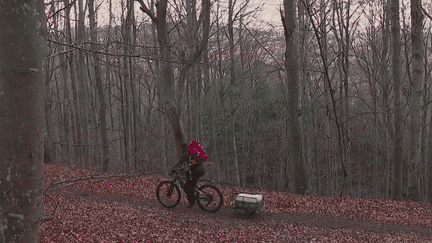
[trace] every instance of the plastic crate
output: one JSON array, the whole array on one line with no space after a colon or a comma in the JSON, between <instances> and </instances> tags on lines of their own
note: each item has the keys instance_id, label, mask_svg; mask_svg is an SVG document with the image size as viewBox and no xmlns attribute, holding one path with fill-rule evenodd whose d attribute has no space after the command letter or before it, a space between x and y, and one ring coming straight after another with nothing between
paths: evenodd
<instances>
[{"instance_id":1,"label":"plastic crate","mask_svg":"<svg viewBox=\"0 0 432 243\"><path fill-rule=\"evenodd\" d=\"M264 203L263 196L259 194L258 194L239 193L236 197L234 203L234 208L237 213L243 215L248 215L257 214L263 211L264 207Z\"/></svg>"}]
</instances>

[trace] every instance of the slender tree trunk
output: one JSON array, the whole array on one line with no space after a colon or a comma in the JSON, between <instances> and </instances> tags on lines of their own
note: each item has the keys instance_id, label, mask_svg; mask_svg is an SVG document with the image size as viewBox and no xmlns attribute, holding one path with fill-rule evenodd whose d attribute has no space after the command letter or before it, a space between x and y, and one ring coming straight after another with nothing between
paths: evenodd
<instances>
[{"instance_id":1,"label":"slender tree trunk","mask_svg":"<svg viewBox=\"0 0 432 243\"><path fill-rule=\"evenodd\" d=\"M103 85L100 65L99 56L97 53L94 53L93 59L94 63L94 69L96 85L99 101L100 134L103 146L102 150L102 168L104 173L107 173L109 168L109 152L108 135L106 113L107 107L105 95ZM94 0L89 0L89 10L90 28L92 44L92 50L98 50L99 48L97 42L97 31L96 14L94 8Z\"/></svg>"},{"instance_id":2,"label":"slender tree trunk","mask_svg":"<svg viewBox=\"0 0 432 243\"><path fill-rule=\"evenodd\" d=\"M380 173L382 188L382 194L385 198L389 196L390 180L390 165L391 159L390 144L390 140L392 132L392 124L390 116L391 112L391 108L389 103L390 85L389 73L387 60L389 44L390 34L389 27L390 29L390 0L387 0L385 10L384 24L382 34L382 38L383 46L381 56L381 62L380 71L382 78L384 84L382 90L382 105L384 112L382 118L383 123L385 127L383 143L385 158L381 164L381 173Z\"/></svg>"},{"instance_id":3,"label":"slender tree trunk","mask_svg":"<svg viewBox=\"0 0 432 243\"><path fill-rule=\"evenodd\" d=\"M338 55L337 62L340 82L339 85L340 96L342 100L342 106L340 110L340 114L335 114L339 110L334 108L334 113L335 117L339 117L339 119L335 119L336 125L338 132L339 158L343 175L343 181L339 196L350 194L351 189L351 179L349 169L349 122L344 122L348 120L349 105L348 86L348 69L349 65L348 61L349 31L350 9L350 0L347 1L345 7L343 1L335 0L333 3L333 18L332 18L334 29L334 35L337 41L338 47Z\"/></svg>"},{"instance_id":4,"label":"slender tree trunk","mask_svg":"<svg viewBox=\"0 0 432 243\"><path fill-rule=\"evenodd\" d=\"M217 4L216 23L217 30L216 33L216 39L218 51L218 70L220 83L219 98L220 103L222 111L222 121L225 121L225 111L224 113L225 108L224 104L225 96L225 92L223 83L224 75L222 64L223 60L222 59L222 51L220 32L221 32L219 14L219 3ZM224 167L224 174L227 178L228 179L229 178L228 149L227 140L228 142L226 131L226 126L221 127L222 139L222 148Z\"/></svg>"},{"instance_id":5,"label":"slender tree trunk","mask_svg":"<svg viewBox=\"0 0 432 243\"><path fill-rule=\"evenodd\" d=\"M306 10L315 35L320 53L320 59L321 57L323 71L322 76L324 84L324 99L327 111L326 113L327 119L323 120L326 137L325 140L325 157L324 161L326 166L327 178L326 190L328 195L333 196L336 189L335 182L336 184L336 168L335 164L332 160L331 126L330 127L331 120L335 121L338 133L338 137L340 137L340 125L338 115L336 111L336 108L334 95L335 91L332 87L330 75L329 73L327 36L326 13L325 0L321 0L320 7L321 7L320 16L321 20L319 26L314 20L310 5L306 6ZM330 110L332 110L334 115L334 119L330 115Z\"/></svg>"},{"instance_id":6,"label":"slender tree trunk","mask_svg":"<svg viewBox=\"0 0 432 243\"><path fill-rule=\"evenodd\" d=\"M131 137L132 159L133 167L135 171L143 168L145 166L143 164L139 164L139 161L145 161L147 166L149 164L150 160L141 158L139 149L141 144L138 137L141 131L139 131L140 117L139 109L141 102L139 102L140 90L140 82L137 82L137 77L135 69L135 57L129 57L129 70L130 80L129 80L131 91L131 125L130 123L131 131ZM137 37L137 30L135 16L135 1L128 1L128 6L129 16L131 28L130 53L132 54L136 53ZM148 156L147 152L145 156Z\"/></svg>"},{"instance_id":7,"label":"slender tree trunk","mask_svg":"<svg viewBox=\"0 0 432 243\"><path fill-rule=\"evenodd\" d=\"M171 48L168 32L168 28L166 19L168 0L160 0L156 5L157 14L155 15L149 10L142 0L137 0L141 6L141 10L149 16L156 25L161 56L164 61L161 63L160 70L162 83L161 88L161 97L163 101L163 107L173 130L174 138L176 145L177 155L180 159L181 153L181 145L184 141L183 133L180 124L180 119L182 108L182 103L183 87L187 71L201 55L203 50L207 45L208 39L204 38L202 39L198 50L196 50L188 57L189 59L183 65L179 73L178 89L177 97L174 87L174 71L170 62L171 58ZM202 13L206 18L210 18L210 3L208 0L204 0L203 3ZM203 25L203 32L209 32L209 26ZM209 19L204 21L209 24ZM202 35L208 37L208 33Z\"/></svg>"},{"instance_id":8,"label":"slender tree trunk","mask_svg":"<svg viewBox=\"0 0 432 243\"><path fill-rule=\"evenodd\" d=\"M52 76L50 76L47 69L45 76L46 76L46 81L45 85L46 89L47 99L45 103L45 116L46 130L44 146L44 157L45 155L44 161L49 163L53 159L55 159L56 155L55 153L56 149L55 143L50 142L55 140L53 136L53 127L52 123L55 118L53 112L53 106L56 106L52 101L54 98L55 93L51 95L49 91L51 84L52 80ZM53 65L57 65L56 59L54 57L51 62L49 59L47 62L48 69L54 69ZM53 21L53 27L56 32L58 31L58 25L57 21ZM55 2L52 2L51 5L50 12L55 12ZM58 39L59 34L55 33L55 38ZM56 83L57 83L57 76L53 76ZM61 49L56 44L56 50ZM48 45L50 46L50 42Z\"/></svg>"},{"instance_id":9,"label":"slender tree trunk","mask_svg":"<svg viewBox=\"0 0 432 243\"><path fill-rule=\"evenodd\" d=\"M305 110L301 107L308 105L312 103L310 100L306 90L308 89L305 87L311 83L310 77L309 66L308 68L309 57L307 47L309 40L309 20L306 14L306 9L304 5L299 2L298 6L299 32L300 37L299 42L300 46L299 47L300 53L303 53L299 57L299 62L301 69L300 77L299 82L299 96L300 108L298 109ZM310 146L306 146L306 145L314 142L315 140L309 136L302 136L302 146L304 149L303 153L305 166L308 167L309 160L310 156L310 151L313 150L314 145ZM313 185L319 185L319 175L317 174L318 168L318 164L311 162L310 166L313 176L309 176L308 184L310 189L318 189ZM302 134L303 132L303 125L308 123L308 121L314 119L305 114L302 117L300 121L302 125ZM305 4L309 4L309 0L305 0ZM318 190L315 190L314 193L317 194Z\"/></svg>"},{"instance_id":10,"label":"slender tree trunk","mask_svg":"<svg viewBox=\"0 0 432 243\"><path fill-rule=\"evenodd\" d=\"M236 85L235 63L234 44L234 26L233 22L234 8L235 1L229 0L228 13L228 34L229 44L230 64L229 66L231 90L229 97L231 114L231 129L232 137L230 145L230 151L232 151L234 170L234 177L236 185L240 185L240 173L238 161L237 152L235 141L235 117L234 96L234 92L236 92L234 89Z\"/></svg>"},{"instance_id":11,"label":"slender tree trunk","mask_svg":"<svg viewBox=\"0 0 432 243\"><path fill-rule=\"evenodd\" d=\"M351 2L348 0L346 4L346 18L341 20L343 32L341 43L342 43L342 50L343 54L342 65L343 76L342 74L343 88L344 106L341 118L341 123L344 129L343 130L343 157L342 155L344 170L344 182L343 187L341 191L341 195L351 195L351 184L352 184L350 171L349 167L351 158L350 153L350 143L349 139L350 135L350 110L349 79L349 53L350 37L349 33L351 13L350 12L350 6Z\"/></svg>"},{"instance_id":12,"label":"slender tree trunk","mask_svg":"<svg viewBox=\"0 0 432 243\"><path fill-rule=\"evenodd\" d=\"M108 92L107 103L106 110L107 108L107 116L109 113L109 117L107 117L107 129L113 131L112 133L114 133L114 125L113 110L112 108L113 106L111 101L112 97L111 92ZM112 25L113 20L112 5L112 0L109 0L108 4L108 8L109 16L107 30L107 41L108 43L111 41ZM105 79L108 89L108 91L110 91L112 86L111 69L107 67L106 69L105 67ZM110 62L110 58L107 54L105 57L105 61L108 65ZM108 44L105 48L105 52L107 52L108 53L110 49ZM114 161L115 157L111 157L112 161ZM115 167L113 163L111 163L111 167ZM115 154L118 154L117 150ZM109 164L107 167L108 167L109 170ZM109 141L109 136L108 139Z\"/></svg>"},{"instance_id":13,"label":"slender tree trunk","mask_svg":"<svg viewBox=\"0 0 432 243\"><path fill-rule=\"evenodd\" d=\"M378 189L381 184L378 183L379 179L378 175L379 171L378 165L379 161L379 147L378 145L380 141L379 127L378 100L378 85L376 81L373 77L369 77L369 86L371 90L372 105L373 119L373 125L372 140L374 144L373 149L372 147L373 158L370 162L370 169L371 167L370 173L368 176L371 180L369 181L373 184L370 185L372 190L370 194L374 197L378 197ZM379 61L377 56L375 52L372 55L372 64L374 67L378 65ZM371 35L371 43L376 46L376 40L374 31ZM371 27L373 26L371 23Z\"/></svg>"},{"instance_id":14,"label":"slender tree trunk","mask_svg":"<svg viewBox=\"0 0 432 243\"><path fill-rule=\"evenodd\" d=\"M301 139L302 141L301 113L299 105L299 81L298 62L299 58L297 40L296 15L295 0L284 0L285 17L282 14L282 22L284 27L286 44L285 65L287 74L288 98L288 104L287 111L288 109L289 136L292 166L293 170L292 170L294 181L294 192L297 194L306 194L308 191L308 178L305 166L302 144Z\"/></svg>"},{"instance_id":15,"label":"slender tree trunk","mask_svg":"<svg viewBox=\"0 0 432 243\"><path fill-rule=\"evenodd\" d=\"M401 93L402 89L401 72L401 54L400 31L399 4L399 0L391 0L391 21L392 43L392 71L394 99L394 133L393 162L393 174L392 197L399 200L402 196L402 174L403 152L403 107Z\"/></svg>"},{"instance_id":16,"label":"slender tree trunk","mask_svg":"<svg viewBox=\"0 0 432 243\"><path fill-rule=\"evenodd\" d=\"M79 101L78 105L80 112L78 119L78 125L77 129L79 132L77 133L78 137L78 147L80 159L80 164L86 169L89 165L89 149L87 145L89 140L88 138L89 134L88 115L88 92L86 84L85 69L85 56L83 51L78 51L78 60L76 64L77 72L78 91ZM76 38L76 43L79 47L84 44L85 36L85 11L83 3L83 0L78 0L78 16Z\"/></svg>"},{"instance_id":17,"label":"slender tree trunk","mask_svg":"<svg viewBox=\"0 0 432 243\"><path fill-rule=\"evenodd\" d=\"M37 1L4 1L0 2L0 101L0 229L0 242L37 242L39 225L43 215L43 202L42 198L43 182L43 169L45 122L44 116L45 108L45 73L46 55L45 51L46 45L46 25L44 0Z\"/></svg>"},{"instance_id":18,"label":"slender tree trunk","mask_svg":"<svg viewBox=\"0 0 432 243\"><path fill-rule=\"evenodd\" d=\"M432 146L430 143L429 145L428 164L428 173L429 171L428 179L428 183L427 198L427 202L432 203ZM429 137L431 137L432 135L432 122L431 122L430 121L429 130ZM431 111L430 120L432 121L432 112Z\"/></svg>"},{"instance_id":19,"label":"slender tree trunk","mask_svg":"<svg viewBox=\"0 0 432 243\"><path fill-rule=\"evenodd\" d=\"M189 136L195 138L199 138L198 133L199 133L198 128L199 105L198 98L198 83L200 78L198 76L198 70L196 66L192 66L190 72L188 79L190 90L190 98L187 100L190 100L190 112L188 112L190 118L188 124ZM192 52L196 49L197 37L196 28L197 24L196 13L196 0L186 0L187 23L186 36L186 41L188 45L188 49ZM189 89L186 93L189 94Z\"/></svg>"},{"instance_id":20,"label":"slender tree trunk","mask_svg":"<svg viewBox=\"0 0 432 243\"><path fill-rule=\"evenodd\" d=\"M78 117L80 116L80 112L78 92L77 84L76 69L76 61L75 52L70 52L68 57L70 76L70 80L72 92L72 96L71 103L72 103L70 111L71 131L71 142L73 145L70 151L74 153L69 153L74 156L70 158L72 163L80 160L81 156L80 149L78 145L80 142L80 137L81 131L78 124ZM72 33L72 29L70 13L70 8L65 8L65 14L66 18L65 21L65 25L67 41L68 44L73 44ZM67 6L70 4L69 0L65 0L65 5Z\"/></svg>"},{"instance_id":21,"label":"slender tree trunk","mask_svg":"<svg viewBox=\"0 0 432 243\"><path fill-rule=\"evenodd\" d=\"M412 42L412 83L413 85L411 95L411 120L410 157L409 165L410 171L409 196L412 200L421 201L423 195L420 189L420 177L421 179L419 168L420 161L422 126L421 122L422 110L423 80L424 71L423 68L423 58L424 54L423 49L423 36L422 32L423 24L423 14L421 4L421 0L411 0L411 16L412 26L411 30Z\"/></svg>"},{"instance_id":22,"label":"slender tree trunk","mask_svg":"<svg viewBox=\"0 0 432 243\"><path fill-rule=\"evenodd\" d=\"M217 147L216 146L215 124L214 117L214 109L215 105L212 101L214 100L210 90L212 85L210 82L210 73L209 52L207 46L203 51L203 60L204 64L203 71L204 85L205 95L211 100L206 108L207 112L208 124L210 136L210 152L211 150L210 156L213 162L213 166L216 166L216 181L220 182L220 167Z\"/></svg>"},{"instance_id":23,"label":"slender tree trunk","mask_svg":"<svg viewBox=\"0 0 432 243\"><path fill-rule=\"evenodd\" d=\"M432 144L429 139L428 154L426 160L427 162L428 160L428 176L427 181L428 179L427 186L427 202L432 203ZM430 113L429 120L429 133L428 140L431 136L432 138L432 106L429 106L429 109L428 109ZM431 46L432 47L432 37L430 40ZM429 31L428 33L430 38L430 36L431 32ZM425 55L426 57L429 55ZM432 48L431 49L428 50L432 50ZM426 64L428 63L426 62L425 62Z\"/></svg>"},{"instance_id":24,"label":"slender tree trunk","mask_svg":"<svg viewBox=\"0 0 432 243\"><path fill-rule=\"evenodd\" d=\"M228 153L229 145L228 140L229 140L228 136L227 127L229 127L225 124L227 119L226 117L225 108L226 110L225 104L225 100L226 96L224 94L224 87L222 83L221 85L219 95L220 106L222 110L222 118L223 124L221 129L222 139L223 154L224 170L225 168L224 174L227 180L230 181L232 177L230 175L229 158Z\"/></svg>"}]
</instances>

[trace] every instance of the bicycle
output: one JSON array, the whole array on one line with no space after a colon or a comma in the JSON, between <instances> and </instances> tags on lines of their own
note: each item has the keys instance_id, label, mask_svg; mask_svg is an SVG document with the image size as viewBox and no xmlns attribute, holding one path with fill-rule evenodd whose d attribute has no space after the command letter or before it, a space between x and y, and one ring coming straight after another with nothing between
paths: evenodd
<instances>
[{"instance_id":1,"label":"bicycle","mask_svg":"<svg viewBox=\"0 0 432 243\"><path fill-rule=\"evenodd\" d=\"M156 195L158 200L164 207L168 208L172 208L178 205L181 199L181 195L180 188L184 195L186 194L183 187L186 182L186 178L177 171L174 171L174 173L170 173L171 180L162 181L158 186L156 191ZM213 213L218 211L222 207L223 203L223 196L221 192L217 187L210 184L205 184L194 188L194 193L198 196L196 201L199 207L204 211Z\"/></svg>"}]
</instances>

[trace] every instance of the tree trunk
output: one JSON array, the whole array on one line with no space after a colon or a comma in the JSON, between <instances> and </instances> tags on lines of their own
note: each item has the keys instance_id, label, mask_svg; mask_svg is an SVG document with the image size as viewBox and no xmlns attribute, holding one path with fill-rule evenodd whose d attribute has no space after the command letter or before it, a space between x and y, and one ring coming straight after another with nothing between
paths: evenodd
<instances>
[{"instance_id":1,"label":"tree trunk","mask_svg":"<svg viewBox=\"0 0 432 243\"><path fill-rule=\"evenodd\" d=\"M71 87L72 91L72 97L71 101L70 114L71 130L69 133L71 137L71 144L74 144L68 150L73 157L70 157L70 162L74 162L80 159L80 155L79 148L78 144L80 143L80 131L78 123L78 117L80 116L79 107L79 101L78 94L76 73L75 54L74 52L70 52L67 59L69 64L70 78ZM71 8L65 8L65 28L67 40L67 43L71 45L73 44L72 33L72 29L70 13ZM69 0L65 0L65 6L70 5Z\"/></svg>"},{"instance_id":2,"label":"tree trunk","mask_svg":"<svg viewBox=\"0 0 432 243\"><path fill-rule=\"evenodd\" d=\"M0 51L1 55L0 60L0 190L0 242L37 242L39 224L43 214L42 192L43 188L43 170L45 122L44 115L45 89L44 84L45 80L46 42L46 26L44 1L1 1L0 6Z\"/></svg>"},{"instance_id":3,"label":"tree trunk","mask_svg":"<svg viewBox=\"0 0 432 243\"><path fill-rule=\"evenodd\" d=\"M400 31L399 4L399 0L391 0L391 21L392 43L392 72L394 96L394 136L393 159L393 176L392 197L399 200L402 196L402 173L403 151L403 107L401 93L402 89L401 72L401 54Z\"/></svg>"},{"instance_id":4,"label":"tree trunk","mask_svg":"<svg viewBox=\"0 0 432 243\"><path fill-rule=\"evenodd\" d=\"M213 101L213 95L211 90L210 75L210 69L209 56L208 47L206 47L203 52L203 59L204 65L203 72L204 84L204 88L206 95L209 99L208 106L206 107L208 122L209 131L210 139L210 152L211 150L210 156L213 162L213 166L216 166L216 178L212 178L219 182L220 182L220 167L218 155L218 151L216 145L215 125L214 116L214 109L215 105Z\"/></svg>"},{"instance_id":5,"label":"tree trunk","mask_svg":"<svg viewBox=\"0 0 432 243\"><path fill-rule=\"evenodd\" d=\"M218 90L219 96L220 105L222 110L222 121L225 122L225 111L224 113L225 108L224 104L225 96L225 92L223 82L224 76L224 72L222 66L222 53L223 51L221 45L222 41L220 35L221 31L219 15L219 10L220 6L217 2L216 25L216 36L218 59L218 70L220 85L220 89ZM227 143L228 141L226 133L226 124L221 128L222 140L222 157L224 173L227 179L229 178L228 157L228 147Z\"/></svg>"},{"instance_id":6,"label":"tree trunk","mask_svg":"<svg viewBox=\"0 0 432 243\"><path fill-rule=\"evenodd\" d=\"M106 113L107 107L103 85L101 72L100 68L99 55L95 52L93 57L94 65L94 69L96 85L99 100L99 104L100 134L103 146L102 151L102 169L104 173L107 173L109 168L109 152L108 135ZM94 0L89 0L89 12L90 28L92 44L92 50L98 50L97 39L97 31L96 14L94 8Z\"/></svg>"},{"instance_id":7,"label":"tree trunk","mask_svg":"<svg viewBox=\"0 0 432 243\"><path fill-rule=\"evenodd\" d=\"M176 143L176 147L177 155L180 159L181 145L184 141L183 133L180 124L180 117L181 113L180 106L176 106L175 102L174 83L174 78L173 69L170 62L161 62L161 72L162 88L161 92L162 96L163 106L170 124L173 130L174 139ZM159 45L160 45L161 56L163 60L171 60L170 45L166 20L167 4L168 0L160 0L157 5L157 29Z\"/></svg>"},{"instance_id":8,"label":"tree trunk","mask_svg":"<svg viewBox=\"0 0 432 243\"><path fill-rule=\"evenodd\" d=\"M83 51L78 51L78 60L76 64L77 71L77 75L79 102L78 106L80 111L77 130L78 130L78 145L80 165L86 168L89 166L89 149L88 145L89 137L88 100L89 100L85 74L85 56ZM84 43L85 37L85 9L83 9L83 0L78 0L78 17L76 33L76 44L81 47Z\"/></svg>"},{"instance_id":9,"label":"tree trunk","mask_svg":"<svg viewBox=\"0 0 432 243\"><path fill-rule=\"evenodd\" d=\"M187 100L190 100L190 110L188 113L190 117L188 120L188 135L195 139L199 139L198 123L199 109L200 102L198 102L198 83L200 78L198 76L198 70L196 66L192 66L188 81L190 89L190 98ZM197 25L196 12L196 0L187 0L186 3L187 20L186 39L187 45L189 52L193 52L196 47L197 34L195 30ZM189 88L186 92L189 94Z\"/></svg>"},{"instance_id":10,"label":"tree trunk","mask_svg":"<svg viewBox=\"0 0 432 243\"><path fill-rule=\"evenodd\" d=\"M350 109L349 82L349 53L350 37L349 32L351 15L350 14L350 0L348 0L346 4L346 19L341 18L342 28L341 34L342 54L342 69L343 97L343 109L341 119L341 124L343 127L343 133L342 143L343 149L342 162L344 174L344 183L341 192L341 196L347 195L351 195L351 184L352 184L349 166L350 166L350 143L349 139L350 135Z\"/></svg>"},{"instance_id":11,"label":"tree trunk","mask_svg":"<svg viewBox=\"0 0 432 243\"><path fill-rule=\"evenodd\" d=\"M428 173L429 171L428 179L428 184L427 189L428 187L427 194L427 202L432 203L432 146L430 143L429 145L428 164ZM432 135L432 122L430 122L429 129L429 137L431 137ZM432 113L431 111L430 119L432 120Z\"/></svg>"},{"instance_id":12,"label":"tree trunk","mask_svg":"<svg viewBox=\"0 0 432 243\"><path fill-rule=\"evenodd\" d=\"M161 57L164 62L161 62L160 69L161 79L162 83L160 92L164 109L173 131L178 159L181 155L181 145L184 141L183 133L180 124L180 119L182 108L182 103L183 87L187 71L201 55L204 48L207 46L208 38L203 38L200 43L199 49L194 51L183 64L179 72L178 91L178 97L174 88L174 71L171 62L171 49L166 18L167 12L167 0L160 0L156 5L156 10L157 14L155 15L149 10L142 0L137 0L141 6L141 10L148 15L157 26L157 31ZM203 25L203 36L208 36L209 29L210 7L210 2L207 0L203 0L203 5L202 10L206 20L202 21L208 24Z\"/></svg>"},{"instance_id":13,"label":"tree trunk","mask_svg":"<svg viewBox=\"0 0 432 243\"><path fill-rule=\"evenodd\" d=\"M382 90L382 105L384 112L382 118L383 124L385 125L385 129L383 139L384 154L385 158L381 163L381 173L380 173L382 188L382 196L387 197L389 196L390 180L390 163L391 159L390 146L390 139L392 132L392 123L390 117L391 111L391 107L389 103L390 86L389 73L387 62L390 34L389 27L390 29L390 0L387 0L385 10L384 24L382 33L383 35L382 37L383 47L381 55L381 62L380 71L382 78L384 84Z\"/></svg>"},{"instance_id":14,"label":"tree trunk","mask_svg":"<svg viewBox=\"0 0 432 243\"><path fill-rule=\"evenodd\" d=\"M231 115L231 129L232 137L231 142L229 147L229 151L232 152L233 159L234 173L234 177L236 185L240 185L240 173L238 161L237 152L235 141L235 118L234 95L236 83L235 65L234 42L234 22L233 24L234 7L235 1L229 0L228 13L228 33L229 45L230 63L229 67L230 77L230 82L231 92L229 92L229 96ZM228 138L231 134L227 134ZM229 141L229 139L226 140Z\"/></svg>"},{"instance_id":15,"label":"tree trunk","mask_svg":"<svg viewBox=\"0 0 432 243\"><path fill-rule=\"evenodd\" d=\"M124 143L125 171L128 172L132 170L131 162L132 164L132 158L131 154L132 150L131 111L131 101L130 97L131 93L131 87L130 58L128 55L132 54L131 53L130 45L131 41L131 15L130 6L128 1L125 8L122 14L123 16L123 21L122 32L124 45L123 48L124 55L123 60L123 66L122 75L124 78L122 84L124 88L123 92L122 107L122 116Z\"/></svg>"},{"instance_id":16,"label":"tree trunk","mask_svg":"<svg viewBox=\"0 0 432 243\"><path fill-rule=\"evenodd\" d=\"M289 132L290 150L291 152L292 170L294 182L294 193L299 194L306 194L308 191L308 178L305 166L303 152L302 141L301 112L299 108L299 83L298 62L299 59L297 41L296 16L295 0L284 0L285 17L282 14L282 20L284 28L286 44L285 63L287 76L288 96L288 104L287 109L288 111Z\"/></svg>"},{"instance_id":17,"label":"tree trunk","mask_svg":"<svg viewBox=\"0 0 432 243\"><path fill-rule=\"evenodd\" d=\"M410 171L409 196L411 200L422 201L422 193L420 189L420 173L419 168L420 160L422 128L421 120L422 112L423 76L424 75L423 64L423 58L424 54L423 49L423 36L422 32L423 14L421 4L421 0L411 0L411 16L412 26L411 30L412 42L412 86L413 84L411 95L411 123L410 132L411 136L410 141L410 159L409 163Z\"/></svg>"},{"instance_id":18,"label":"tree trunk","mask_svg":"<svg viewBox=\"0 0 432 243\"><path fill-rule=\"evenodd\" d=\"M309 32L308 28L309 24L309 19L307 18L305 5L300 3L298 5L299 33L300 35L299 41L300 47L299 46L300 53L303 54L299 56L299 61L301 69L301 73L299 81L299 99L300 105L299 109L303 110L302 107L304 105L313 103L308 98L306 85L310 85L311 81L310 79L311 75L309 71L309 57L307 47L309 40ZM309 176L308 186L312 189L317 189L313 193L317 194L319 189L314 185L319 185L319 175L316 173L319 166L315 159L314 163L311 160L310 164L313 172L313 176ZM306 146L304 145L313 143L317 140L315 140L309 136L302 136L302 146L304 149L303 153L305 166L309 163L310 151L313 150L314 145L310 146ZM301 121L302 127L307 125L309 120L314 120L310 116L305 114L306 115L302 115ZM309 4L309 0L303 1L307 4ZM313 126L315 124L308 124L311 125ZM311 108L315 105L311 105Z\"/></svg>"}]
</instances>

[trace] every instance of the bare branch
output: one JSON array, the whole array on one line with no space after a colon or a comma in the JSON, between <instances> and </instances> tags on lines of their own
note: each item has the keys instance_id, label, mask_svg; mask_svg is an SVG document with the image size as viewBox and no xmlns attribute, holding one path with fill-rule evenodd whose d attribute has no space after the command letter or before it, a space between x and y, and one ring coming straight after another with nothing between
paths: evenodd
<instances>
[{"instance_id":1,"label":"bare branch","mask_svg":"<svg viewBox=\"0 0 432 243\"><path fill-rule=\"evenodd\" d=\"M158 20L156 16L154 16L154 15L148 8L145 4L143 0L135 0L139 2L141 6L140 9L150 17L155 24L158 24Z\"/></svg>"},{"instance_id":2,"label":"bare branch","mask_svg":"<svg viewBox=\"0 0 432 243\"><path fill-rule=\"evenodd\" d=\"M53 214L49 216L43 216L41 220L43 222L49 221L52 220L57 217L58 213L57 208L60 208L58 201L54 199L54 198L49 195L44 193L44 197L45 196L52 200L55 204L55 206Z\"/></svg>"},{"instance_id":3,"label":"bare branch","mask_svg":"<svg viewBox=\"0 0 432 243\"><path fill-rule=\"evenodd\" d=\"M55 16L60 12L68 8L74 4L75 4L76 0L72 1L71 3L64 7L58 10L54 13L45 19L47 19L47 20Z\"/></svg>"},{"instance_id":4,"label":"bare branch","mask_svg":"<svg viewBox=\"0 0 432 243\"><path fill-rule=\"evenodd\" d=\"M66 46L82 51L89 53L93 53L110 56L121 57L127 57L144 58L144 59L156 61L170 63L184 64L184 62L179 60L175 60L173 59L169 60L156 57L150 55L136 54L120 54L104 52L104 51L95 50L84 48L80 46L61 42L50 39L47 40L50 42L55 43L61 45ZM47 57L47 59L50 59L55 57L59 55L60 54L65 54L63 53L58 53ZM68 50L64 52L66 53L71 51L73 50Z\"/></svg>"},{"instance_id":5,"label":"bare branch","mask_svg":"<svg viewBox=\"0 0 432 243\"><path fill-rule=\"evenodd\" d=\"M426 11L422 6L422 9L425 15L432 21L432 16L426 12Z\"/></svg>"}]
</instances>

